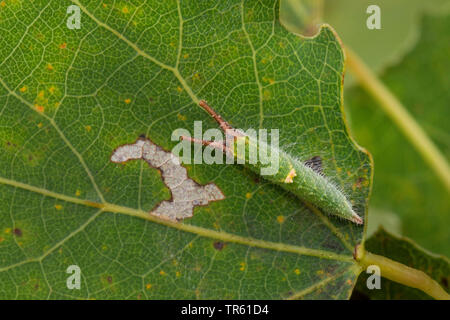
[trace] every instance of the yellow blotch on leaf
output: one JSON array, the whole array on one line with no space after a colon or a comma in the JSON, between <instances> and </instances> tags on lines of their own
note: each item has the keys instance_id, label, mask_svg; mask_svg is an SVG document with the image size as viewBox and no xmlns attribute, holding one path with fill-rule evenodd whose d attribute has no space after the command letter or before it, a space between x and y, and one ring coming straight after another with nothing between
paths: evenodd
<instances>
[{"instance_id":1,"label":"yellow blotch on leaf","mask_svg":"<svg viewBox=\"0 0 450 320\"><path fill-rule=\"evenodd\" d=\"M75 194L77 197L81 195L81 191L80 190L76 190Z\"/></svg>"},{"instance_id":2,"label":"yellow blotch on leaf","mask_svg":"<svg viewBox=\"0 0 450 320\"><path fill-rule=\"evenodd\" d=\"M122 11L124 14L128 14L129 12L129 11L128 7L124 6L122 9Z\"/></svg>"},{"instance_id":3,"label":"yellow blotch on leaf","mask_svg":"<svg viewBox=\"0 0 450 320\"><path fill-rule=\"evenodd\" d=\"M11 232L11 228L6 228L4 231L5 234L10 234Z\"/></svg>"},{"instance_id":4,"label":"yellow blotch on leaf","mask_svg":"<svg viewBox=\"0 0 450 320\"><path fill-rule=\"evenodd\" d=\"M271 61L272 61L273 57L270 55L266 57L261 60L261 63L265 64Z\"/></svg>"},{"instance_id":5,"label":"yellow blotch on leaf","mask_svg":"<svg viewBox=\"0 0 450 320\"><path fill-rule=\"evenodd\" d=\"M240 271L245 271L246 267L246 263L245 262L241 262L240 265Z\"/></svg>"},{"instance_id":6,"label":"yellow blotch on leaf","mask_svg":"<svg viewBox=\"0 0 450 320\"><path fill-rule=\"evenodd\" d=\"M269 90L264 90L263 93L263 100L270 100L272 97L272 92Z\"/></svg>"},{"instance_id":7,"label":"yellow blotch on leaf","mask_svg":"<svg viewBox=\"0 0 450 320\"><path fill-rule=\"evenodd\" d=\"M127 104L131 103L131 99L128 98L123 101Z\"/></svg>"},{"instance_id":8,"label":"yellow blotch on leaf","mask_svg":"<svg viewBox=\"0 0 450 320\"><path fill-rule=\"evenodd\" d=\"M267 83L274 84L275 82L276 81L272 78L263 77L263 81Z\"/></svg>"},{"instance_id":9,"label":"yellow blotch on leaf","mask_svg":"<svg viewBox=\"0 0 450 320\"><path fill-rule=\"evenodd\" d=\"M162 270L158 273L162 276L165 276L166 274L166 272Z\"/></svg>"},{"instance_id":10,"label":"yellow blotch on leaf","mask_svg":"<svg viewBox=\"0 0 450 320\"><path fill-rule=\"evenodd\" d=\"M43 124L41 122L37 124L38 129L39 128L42 128Z\"/></svg>"},{"instance_id":11,"label":"yellow blotch on leaf","mask_svg":"<svg viewBox=\"0 0 450 320\"><path fill-rule=\"evenodd\" d=\"M23 87L18 90L23 93L27 91L27 86L23 86Z\"/></svg>"},{"instance_id":12,"label":"yellow blotch on leaf","mask_svg":"<svg viewBox=\"0 0 450 320\"><path fill-rule=\"evenodd\" d=\"M185 54L184 53L183 58L185 58L185 59L189 57L189 54Z\"/></svg>"},{"instance_id":13,"label":"yellow blotch on leaf","mask_svg":"<svg viewBox=\"0 0 450 320\"><path fill-rule=\"evenodd\" d=\"M47 70L52 71L54 68L50 63L46 65L48 66L47 67L46 66Z\"/></svg>"},{"instance_id":14,"label":"yellow blotch on leaf","mask_svg":"<svg viewBox=\"0 0 450 320\"><path fill-rule=\"evenodd\" d=\"M252 193L246 193L245 197L248 199L250 199L252 197Z\"/></svg>"},{"instance_id":15,"label":"yellow blotch on leaf","mask_svg":"<svg viewBox=\"0 0 450 320\"><path fill-rule=\"evenodd\" d=\"M5 7L6 5L5 1L1 1L0 4L1 7Z\"/></svg>"},{"instance_id":16,"label":"yellow blotch on leaf","mask_svg":"<svg viewBox=\"0 0 450 320\"><path fill-rule=\"evenodd\" d=\"M55 92L55 88L56 87L52 86L47 90L52 94Z\"/></svg>"},{"instance_id":17,"label":"yellow blotch on leaf","mask_svg":"<svg viewBox=\"0 0 450 320\"><path fill-rule=\"evenodd\" d=\"M323 270L319 270L315 273L318 275L319 275L319 276L324 274L324 271Z\"/></svg>"},{"instance_id":18,"label":"yellow blotch on leaf","mask_svg":"<svg viewBox=\"0 0 450 320\"><path fill-rule=\"evenodd\" d=\"M185 121L186 120L186 116L179 114L177 114L177 118L182 121Z\"/></svg>"},{"instance_id":19,"label":"yellow blotch on leaf","mask_svg":"<svg viewBox=\"0 0 450 320\"><path fill-rule=\"evenodd\" d=\"M86 131L90 132L92 128L90 125L86 125L85 127Z\"/></svg>"},{"instance_id":20,"label":"yellow blotch on leaf","mask_svg":"<svg viewBox=\"0 0 450 320\"><path fill-rule=\"evenodd\" d=\"M146 287L147 290L151 289L152 286L149 282L148 284L147 282Z\"/></svg>"},{"instance_id":21,"label":"yellow blotch on leaf","mask_svg":"<svg viewBox=\"0 0 450 320\"><path fill-rule=\"evenodd\" d=\"M182 89L179 85L177 88L177 91L181 93L183 91L183 87Z\"/></svg>"},{"instance_id":22,"label":"yellow blotch on leaf","mask_svg":"<svg viewBox=\"0 0 450 320\"><path fill-rule=\"evenodd\" d=\"M67 43L63 42L65 43L60 44L59 48L61 49L65 49L67 47Z\"/></svg>"},{"instance_id":23,"label":"yellow blotch on leaf","mask_svg":"<svg viewBox=\"0 0 450 320\"><path fill-rule=\"evenodd\" d=\"M44 112L45 108L43 106L39 105L35 105L36 110L39 112Z\"/></svg>"},{"instance_id":24,"label":"yellow blotch on leaf","mask_svg":"<svg viewBox=\"0 0 450 320\"><path fill-rule=\"evenodd\" d=\"M279 216L277 216L277 222L281 224L285 221L285 217L281 215Z\"/></svg>"},{"instance_id":25,"label":"yellow blotch on leaf","mask_svg":"<svg viewBox=\"0 0 450 320\"><path fill-rule=\"evenodd\" d=\"M193 76L193 80L199 80L200 78L199 74L197 73L196 72Z\"/></svg>"},{"instance_id":26,"label":"yellow blotch on leaf","mask_svg":"<svg viewBox=\"0 0 450 320\"><path fill-rule=\"evenodd\" d=\"M0 237L0 243L4 241L4 238L2 237Z\"/></svg>"},{"instance_id":27,"label":"yellow blotch on leaf","mask_svg":"<svg viewBox=\"0 0 450 320\"><path fill-rule=\"evenodd\" d=\"M181 272L177 271L176 273L176 277L179 278L181 276Z\"/></svg>"},{"instance_id":28,"label":"yellow blotch on leaf","mask_svg":"<svg viewBox=\"0 0 450 320\"><path fill-rule=\"evenodd\" d=\"M298 268L294 270L294 272L296 275L300 275L301 272L300 269L299 270Z\"/></svg>"},{"instance_id":29,"label":"yellow blotch on leaf","mask_svg":"<svg viewBox=\"0 0 450 320\"><path fill-rule=\"evenodd\" d=\"M56 210L61 210L63 208L62 205L58 204L56 204L55 207Z\"/></svg>"}]
</instances>

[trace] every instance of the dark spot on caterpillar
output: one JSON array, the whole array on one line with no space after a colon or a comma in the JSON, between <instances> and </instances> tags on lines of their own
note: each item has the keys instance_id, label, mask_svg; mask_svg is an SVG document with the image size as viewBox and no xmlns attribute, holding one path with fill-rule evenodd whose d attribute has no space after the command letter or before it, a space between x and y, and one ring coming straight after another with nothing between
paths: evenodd
<instances>
[{"instance_id":1,"label":"dark spot on caterpillar","mask_svg":"<svg viewBox=\"0 0 450 320\"><path fill-rule=\"evenodd\" d=\"M146 139L146 137L145 133L143 133L139 135L139 138L144 139Z\"/></svg>"},{"instance_id":2,"label":"dark spot on caterpillar","mask_svg":"<svg viewBox=\"0 0 450 320\"><path fill-rule=\"evenodd\" d=\"M322 166L322 160L320 156L315 156L310 159L304 162L305 166L309 167L319 174L321 174L323 173Z\"/></svg>"},{"instance_id":3,"label":"dark spot on caterpillar","mask_svg":"<svg viewBox=\"0 0 450 320\"><path fill-rule=\"evenodd\" d=\"M23 236L22 235L22 230L18 228L15 228L13 231L14 235L18 236L19 237Z\"/></svg>"},{"instance_id":4,"label":"dark spot on caterpillar","mask_svg":"<svg viewBox=\"0 0 450 320\"><path fill-rule=\"evenodd\" d=\"M217 241L213 243L213 247L217 250L221 251L224 247L225 245L224 243L220 241Z\"/></svg>"},{"instance_id":5,"label":"dark spot on caterpillar","mask_svg":"<svg viewBox=\"0 0 450 320\"><path fill-rule=\"evenodd\" d=\"M442 277L440 281L443 286L447 289L448 287L448 281L446 277Z\"/></svg>"},{"instance_id":6,"label":"dark spot on caterpillar","mask_svg":"<svg viewBox=\"0 0 450 320\"><path fill-rule=\"evenodd\" d=\"M111 285L112 281L112 276L108 276L107 279L108 283L110 283Z\"/></svg>"}]
</instances>

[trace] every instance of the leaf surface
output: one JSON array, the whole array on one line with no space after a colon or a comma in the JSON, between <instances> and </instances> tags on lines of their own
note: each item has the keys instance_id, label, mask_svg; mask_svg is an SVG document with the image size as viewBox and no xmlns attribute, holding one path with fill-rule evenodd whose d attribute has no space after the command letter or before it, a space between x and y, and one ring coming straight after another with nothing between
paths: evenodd
<instances>
[{"instance_id":1,"label":"leaf surface","mask_svg":"<svg viewBox=\"0 0 450 320\"><path fill-rule=\"evenodd\" d=\"M239 128L275 128L280 130L280 146L294 156L306 160L318 155L322 156L325 175L345 192L362 216L366 211L372 171L369 157L352 140L343 121L342 90L344 59L338 39L331 28L324 26L316 37L304 39L289 33L278 22L278 2L258 1L54 1L8 1L0 10L0 30L13 30L0 38L0 142L3 151L0 156L0 297L5 298L45 298L210 299L349 298L360 269L352 259L352 249L363 237L363 228L352 223L329 217L238 165L186 165L190 178L203 185L214 182L226 198L195 209L193 217L177 223L159 219L147 213L159 203L171 197L157 170L141 160L119 164L110 162L111 153L120 145L133 143L142 133L167 151L178 143L170 140L171 134L177 127L193 131L194 120L203 121L204 129L218 127L197 104L204 98L232 125ZM81 30L66 28L66 9L71 4L81 8ZM78 264L82 275L81 290L68 290L66 268Z\"/></svg>"}]
</instances>

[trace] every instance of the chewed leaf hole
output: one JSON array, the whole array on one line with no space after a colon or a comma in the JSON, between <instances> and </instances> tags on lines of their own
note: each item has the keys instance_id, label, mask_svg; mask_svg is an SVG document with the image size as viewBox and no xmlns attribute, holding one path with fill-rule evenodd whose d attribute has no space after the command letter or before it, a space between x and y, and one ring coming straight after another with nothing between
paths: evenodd
<instances>
[{"instance_id":1,"label":"chewed leaf hole","mask_svg":"<svg viewBox=\"0 0 450 320\"><path fill-rule=\"evenodd\" d=\"M161 202L149 213L164 219L178 221L182 219L193 217L194 206L205 206L212 201L222 200L225 198L221 190L213 183L201 185L188 177L186 168L182 166L178 158L170 152L166 151L148 139L141 136L137 139L135 143L123 145L114 150L110 160L115 163L123 163L132 160L137 160L141 159L147 162L150 166L159 170L164 183L171 192L171 200Z\"/></svg>"}]
</instances>

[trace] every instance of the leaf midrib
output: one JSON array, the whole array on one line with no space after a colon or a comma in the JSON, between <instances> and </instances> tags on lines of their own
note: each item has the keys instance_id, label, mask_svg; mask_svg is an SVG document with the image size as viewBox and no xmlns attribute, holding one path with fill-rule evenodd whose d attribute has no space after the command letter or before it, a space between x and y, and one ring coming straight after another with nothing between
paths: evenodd
<instances>
[{"instance_id":1,"label":"leaf midrib","mask_svg":"<svg viewBox=\"0 0 450 320\"><path fill-rule=\"evenodd\" d=\"M321 249L313 249L300 246L268 241L247 237L237 235L222 231L217 231L189 224L164 220L152 215L148 212L138 209L112 204L107 202L101 203L69 196L26 184L14 180L6 179L0 176L0 183L6 185L30 191L67 202L100 209L100 212L105 212L118 213L140 218L170 227L183 231L193 233L201 236L244 245L286 252L296 253L300 255L304 255L333 260L348 262L354 262L352 255L344 255ZM0 271L3 271L3 267Z\"/></svg>"}]
</instances>

